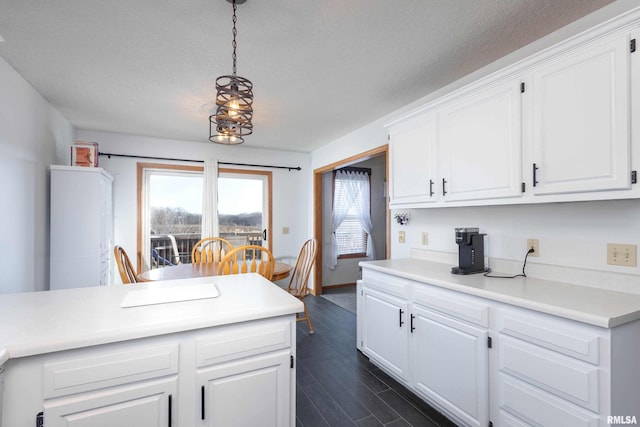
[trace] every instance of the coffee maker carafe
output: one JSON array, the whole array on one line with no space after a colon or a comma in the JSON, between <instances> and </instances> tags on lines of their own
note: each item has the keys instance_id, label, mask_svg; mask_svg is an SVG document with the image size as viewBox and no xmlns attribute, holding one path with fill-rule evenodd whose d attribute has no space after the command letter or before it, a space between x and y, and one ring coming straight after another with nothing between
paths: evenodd
<instances>
[{"instance_id":1,"label":"coffee maker carafe","mask_svg":"<svg viewBox=\"0 0 640 427\"><path fill-rule=\"evenodd\" d=\"M466 227L462 228L455 228L455 238L458 245L459 253L459 267L452 267L451 273L464 275L468 274L481 273L488 271L484 265L484 234L479 233L479 228L473 227Z\"/></svg>"}]
</instances>

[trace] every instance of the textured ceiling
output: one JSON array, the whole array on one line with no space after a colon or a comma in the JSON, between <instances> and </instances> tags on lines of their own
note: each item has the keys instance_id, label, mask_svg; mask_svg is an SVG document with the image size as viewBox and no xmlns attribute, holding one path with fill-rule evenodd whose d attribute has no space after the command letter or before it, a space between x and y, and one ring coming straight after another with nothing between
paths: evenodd
<instances>
[{"instance_id":1,"label":"textured ceiling","mask_svg":"<svg viewBox=\"0 0 640 427\"><path fill-rule=\"evenodd\" d=\"M379 118L611 2L605 0L250 0L238 7L238 75L251 79L254 85L254 134L247 137L244 146L310 151ZM208 143L208 118L214 105L216 76L231 73L231 5L224 0L0 0L0 56L78 128Z\"/></svg>"}]
</instances>

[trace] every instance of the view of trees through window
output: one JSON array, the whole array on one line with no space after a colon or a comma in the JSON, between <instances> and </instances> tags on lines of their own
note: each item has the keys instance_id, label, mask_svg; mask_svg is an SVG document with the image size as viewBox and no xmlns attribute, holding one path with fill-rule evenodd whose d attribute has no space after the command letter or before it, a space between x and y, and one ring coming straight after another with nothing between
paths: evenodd
<instances>
[{"instance_id":1,"label":"view of trees through window","mask_svg":"<svg viewBox=\"0 0 640 427\"><path fill-rule=\"evenodd\" d=\"M198 170L154 169L148 173L148 183L146 201L147 234L144 240L149 246L143 249L144 254L151 252L151 268L179 263L189 263L192 246L201 238L202 207L204 180L202 171ZM264 205L267 182L266 175L261 173L221 172L218 178L218 235L228 240L235 246L247 244L266 244L262 231L266 229L268 214L264 210L269 208Z\"/></svg>"},{"instance_id":2,"label":"view of trees through window","mask_svg":"<svg viewBox=\"0 0 640 427\"><path fill-rule=\"evenodd\" d=\"M182 208L161 207L153 206L151 209L151 228L155 234L184 234L195 233L199 234L201 230L201 222L202 214L198 213L191 213ZM221 234L227 234L251 232L261 232L262 222L262 212L254 212L252 213L226 214L220 214L218 220Z\"/></svg>"}]
</instances>

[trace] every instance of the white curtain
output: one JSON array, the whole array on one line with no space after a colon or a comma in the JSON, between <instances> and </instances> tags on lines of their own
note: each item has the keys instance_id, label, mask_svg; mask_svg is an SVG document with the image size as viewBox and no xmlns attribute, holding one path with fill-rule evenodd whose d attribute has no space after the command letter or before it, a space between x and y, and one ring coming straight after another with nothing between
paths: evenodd
<instances>
[{"instance_id":1,"label":"white curtain","mask_svg":"<svg viewBox=\"0 0 640 427\"><path fill-rule=\"evenodd\" d=\"M368 235L366 253L368 259L375 259L375 248L371 237L372 229L372 225L370 213L370 180L368 174L361 172L340 170L336 172L335 180L341 180L345 186L345 191L337 195L337 197L342 197L342 200L334 200L332 215L331 238L328 261L328 266L332 271L336 268L339 256L336 235L336 231L347 215L350 208L354 206L358 208L356 212L357 217L363 229ZM358 203L358 200L363 200L363 203Z\"/></svg>"},{"instance_id":2,"label":"white curtain","mask_svg":"<svg viewBox=\"0 0 640 427\"><path fill-rule=\"evenodd\" d=\"M218 236L219 231L217 217L217 188L218 174L217 159L210 158L205 160L204 167L203 200L203 205L201 231L201 238Z\"/></svg>"}]
</instances>

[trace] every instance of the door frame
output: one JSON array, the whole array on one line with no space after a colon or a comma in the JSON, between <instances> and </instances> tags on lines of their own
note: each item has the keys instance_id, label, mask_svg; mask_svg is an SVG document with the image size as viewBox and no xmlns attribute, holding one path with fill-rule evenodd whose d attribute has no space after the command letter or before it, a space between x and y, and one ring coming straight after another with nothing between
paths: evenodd
<instances>
[{"instance_id":1,"label":"door frame","mask_svg":"<svg viewBox=\"0 0 640 427\"><path fill-rule=\"evenodd\" d=\"M199 166L176 164L153 163L139 162L136 165L137 181L137 199L136 252L136 270L138 274L144 272L145 260L142 251L144 237L142 232L143 220L142 214L145 201L143 197L143 193L144 169L150 169L171 170L189 172L199 172L204 173L204 166ZM223 173L233 173L251 175L262 175L266 177L266 184L267 188L266 201L269 211L267 224L267 248L272 251L273 230L272 232L273 196L272 197L273 188L273 175L271 171L256 169L246 169L224 168L218 167L218 174Z\"/></svg>"},{"instance_id":2,"label":"door frame","mask_svg":"<svg viewBox=\"0 0 640 427\"><path fill-rule=\"evenodd\" d=\"M324 173L332 171L336 169L358 163L380 155L385 155L385 164L386 198L388 198L389 159L388 144L357 154L347 158L313 170L313 176L314 210L313 209L314 231L314 236L318 243L319 249L314 266L314 278L312 294L317 296L322 295L322 273L323 257L322 253L323 243L323 227L322 222L323 215L322 194L323 190L322 177ZM385 258L390 259L390 214L388 202L386 204L386 245Z\"/></svg>"}]
</instances>

